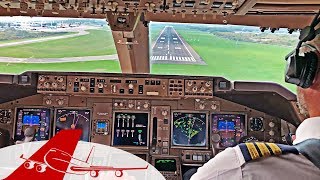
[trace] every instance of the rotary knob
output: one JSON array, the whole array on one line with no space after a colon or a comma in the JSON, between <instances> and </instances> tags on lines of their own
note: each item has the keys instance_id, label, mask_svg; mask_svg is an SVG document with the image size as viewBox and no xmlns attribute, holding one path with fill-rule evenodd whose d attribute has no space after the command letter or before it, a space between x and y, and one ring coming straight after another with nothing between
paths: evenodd
<instances>
[{"instance_id":1,"label":"rotary knob","mask_svg":"<svg viewBox=\"0 0 320 180\"><path fill-rule=\"evenodd\" d=\"M150 106L148 105L150 104L146 103L143 105L144 109L146 109Z\"/></svg>"},{"instance_id":2,"label":"rotary knob","mask_svg":"<svg viewBox=\"0 0 320 180\"><path fill-rule=\"evenodd\" d=\"M58 76L57 81L61 83L62 81L63 83L64 79L63 77L59 77Z\"/></svg>"},{"instance_id":3,"label":"rotary knob","mask_svg":"<svg viewBox=\"0 0 320 180\"><path fill-rule=\"evenodd\" d=\"M103 88L103 84L101 83L99 83L98 86L98 88Z\"/></svg>"},{"instance_id":4,"label":"rotary knob","mask_svg":"<svg viewBox=\"0 0 320 180\"><path fill-rule=\"evenodd\" d=\"M117 107L118 105L117 101L116 103L115 101L114 106Z\"/></svg>"},{"instance_id":5,"label":"rotary knob","mask_svg":"<svg viewBox=\"0 0 320 180\"><path fill-rule=\"evenodd\" d=\"M201 87L200 90L202 93L205 92L205 88L203 87Z\"/></svg>"},{"instance_id":6,"label":"rotary knob","mask_svg":"<svg viewBox=\"0 0 320 180\"><path fill-rule=\"evenodd\" d=\"M211 86L211 82L209 81L208 80L205 84L206 87L210 87Z\"/></svg>"},{"instance_id":7,"label":"rotary knob","mask_svg":"<svg viewBox=\"0 0 320 180\"><path fill-rule=\"evenodd\" d=\"M121 101L119 104L120 107L123 107L123 103Z\"/></svg>"},{"instance_id":8,"label":"rotary knob","mask_svg":"<svg viewBox=\"0 0 320 180\"><path fill-rule=\"evenodd\" d=\"M39 76L39 81L43 82L45 79L45 77L43 76Z\"/></svg>"},{"instance_id":9,"label":"rotary knob","mask_svg":"<svg viewBox=\"0 0 320 180\"><path fill-rule=\"evenodd\" d=\"M53 84L52 82L52 87L55 88L59 87L58 86L58 84L54 82Z\"/></svg>"},{"instance_id":10,"label":"rotary knob","mask_svg":"<svg viewBox=\"0 0 320 180\"><path fill-rule=\"evenodd\" d=\"M269 125L269 127L273 128L275 125L275 123L274 122L270 122Z\"/></svg>"},{"instance_id":11,"label":"rotary knob","mask_svg":"<svg viewBox=\"0 0 320 180\"><path fill-rule=\"evenodd\" d=\"M50 83L49 82L45 82L44 85L45 88L49 88L50 87Z\"/></svg>"},{"instance_id":12,"label":"rotary knob","mask_svg":"<svg viewBox=\"0 0 320 180\"><path fill-rule=\"evenodd\" d=\"M44 102L48 105L51 105L52 104L52 100L50 99L48 99Z\"/></svg>"},{"instance_id":13,"label":"rotary knob","mask_svg":"<svg viewBox=\"0 0 320 180\"><path fill-rule=\"evenodd\" d=\"M129 89L133 89L134 87L135 86L131 83L128 85Z\"/></svg>"},{"instance_id":14,"label":"rotary knob","mask_svg":"<svg viewBox=\"0 0 320 180\"><path fill-rule=\"evenodd\" d=\"M205 105L204 104L200 104L199 107L200 109L204 109L205 107Z\"/></svg>"},{"instance_id":15,"label":"rotary knob","mask_svg":"<svg viewBox=\"0 0 320 180\"><path fill-rule=\"evenodd\" d=\"M270 130L269 133L270 136L274 136L275 134L276 133L272 130Z\"/></svg>"},{"instance_id":16,"label":"rotary knob","mask_svg":"<svg viewBox=\"0 0 320 180\"><path fill-rule=\"evenodd\" d=\"M80 87L81 91L86 91L88 89L84 86L82 86Z\"/></svg>"},{"instance_id":17,"label":"rotary knob","mask_svg":"<svg viewBox=\"0 0 320 180\"><path fill-rule=\"evenodd\" d=\"M196 86L194 87L193 87L192 91L194 92L198 92L196 91L198 90Z\"/></svg>"},{"instance_id":18,"label":"rotary knob","mask_svg":"<svg viewBox=\"0 0 320 180\"><path fill-rule=\"evenodd\" d=\"M63 99L59 99L57 102L59 106L63 105L64 104L64 100Z\"/></svg>"},{"instance_id":19,"label":"rotary knob","mask_svg":"<svg viewBox=\"0 0 320 180\"><path fill-rule=\"evenodd\" d=\"M192 86L193 82L192 84L192 81L188 81L187 84L187 86Z\"/></svg>"},{"instance_id":20,"label":"rotary knob","mask_svg":"<svg viewBox=\"0 0 320 180\"><path fill-rule=\"evenodd\" d=\"M128 106L131 110L134 106L134 104L130 103L129 102Z\"/></svg>"},{"instance_id":21,"label":"rotary knob","mask_svg":"<svg viewBox=\"0 0 320 180\"><path fill-rule=\"evenodd\" d=\"M167 110L163 110L162 113L163 116L165 116L169 113L168 112Z\"/></svg>"},{"instance_id":22,"label":"rotary knob","mask_svg":"<svg viewBox=\"0 0 320 180\"><path fill-rule=\"evenodd\" d=\"M217 109L217 105L215 104L214 103L211 107L211 109L216 110Z\"/></svg>"}]
</instances>

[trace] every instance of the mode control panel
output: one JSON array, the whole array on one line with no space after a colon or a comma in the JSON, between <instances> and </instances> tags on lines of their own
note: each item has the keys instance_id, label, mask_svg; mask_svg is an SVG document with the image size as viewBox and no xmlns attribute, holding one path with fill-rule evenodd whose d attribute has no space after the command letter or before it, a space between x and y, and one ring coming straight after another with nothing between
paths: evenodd
<instances>
[{"instance_id":1,"label":"mode control panel","mask_svg":"<svg viewBox=\"0 0 320 180\"><path fill-rule=\"evenodd\" d=\"M151 135L150 142L151 146L150 153L153 154L162 154L169 155L170 134L170 106L152 106L151 111Z\"/></svg>"},{"instance_id":2,"label":"mode control panel","mask_svg":"<svg viewBox=\"0 0 320 180\"><path fill-rule=\"evenodd\" d=\"M67 92L77 94L84 94L107 95L123 95L136 96L140 95L147 96L167 96L167 87L168 81L167 79L145 78L134 78L112 77L96 77L74 76L68 76L68 85Z\"/></svg>"},{"instance_id":3,"label":"mode control panel","mask_svg":"<svg viewBox=\"0 0 320 180\"><path fill-rule=\"evenodd\" d=\"M206 162L210 160L213 156L212 155L212 151L202 151L196 150L198 151L192 150L182 150L182 154L181 155L182 159L182 163L197 163L201 164Z\"/></svg>"}]
</instances>

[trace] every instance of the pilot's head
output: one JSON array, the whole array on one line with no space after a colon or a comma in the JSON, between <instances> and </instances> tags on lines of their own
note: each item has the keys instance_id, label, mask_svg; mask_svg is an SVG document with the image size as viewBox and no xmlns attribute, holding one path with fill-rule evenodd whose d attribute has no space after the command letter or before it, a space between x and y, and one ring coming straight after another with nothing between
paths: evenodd
<instances>
[{"instance_id":1,"label":"pilot's head","mask_svg":"<svg viewBox=\"0 0 320 180\"><path fill-rule=\"evenodd\" d=\"M305 89L298 87L297 93L298 99L298 103L300 110L301 113L307 117L319 117L320 115L320 109L319 105L320 99L320 52L320 35L319 35L313 40L306 43L309 44L313 46L317 49L318 57L318 70L312 86L306 89ZM307 47L303 47L301 50L305 52L306 51L311 51ZM318 25L316 29L320 28L320 25Z\"/></svg>"}]
</instances>

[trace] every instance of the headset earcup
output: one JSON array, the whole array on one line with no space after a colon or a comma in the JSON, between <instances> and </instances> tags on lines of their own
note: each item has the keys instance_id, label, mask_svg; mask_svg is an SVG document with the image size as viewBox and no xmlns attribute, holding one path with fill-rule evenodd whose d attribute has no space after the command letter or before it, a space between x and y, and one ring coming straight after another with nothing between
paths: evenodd
<instances>
[{"instance_id":1,"label":"headset earcup","mask_svg":"<svg viewBox=\"0 0 320 180\"><path fill-rule=\"evenodd\" d=\"M316 53L314 52L309 52L305 54L305 60L307 61L306 64L305 68L302 73L300 79L301 80L299 86L303 88L309 88L312 84L314 80L317 71L318 65L318 57Z\"/></svg>"}]
</instances>

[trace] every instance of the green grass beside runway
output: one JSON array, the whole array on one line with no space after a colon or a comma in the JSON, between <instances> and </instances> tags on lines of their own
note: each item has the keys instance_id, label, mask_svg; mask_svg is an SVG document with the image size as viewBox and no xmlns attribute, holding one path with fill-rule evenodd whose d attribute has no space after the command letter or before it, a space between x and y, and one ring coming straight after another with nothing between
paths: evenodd
<instances>
[{"instance_id":1,"label":"green grass beside runway","mask_svg":"<svg viewBox=\"0 0 320 180\"><path fill-rule=\"evenodd\" d=\"M110 31L102 30L88 30L91 34L69 38L49 41L29 44L16 46L6 47L0 48L0 56L5 57L30 58L54 58L71 57L94 56L105 55L116 54L116 51L113 40L112 35Z\"/></svg>"},{"instance_id":2,"label":"green grass beside runway","mask_svg":"<svg viewBox=\"0 0 320 180\"><path fill-rule=\"evenodd\" d=\"M6 74L6 73L10 74L14 73L15 74L19 74L26 71L54 71L75 72L121 72L120 66L118 62L119 61L108 60L104 60L106 61L92 61L76 62L54 63L4 63L0 62L0 74Z\"/></svg>"},{"instance_id":3,"label":"green grass beside runway","mask_svg":"<svg viewBox=\"0 0 320 180\"><path fill-rule=\"evenodd\" d=\"M78 33L76 32L64 32L61 34L55 34L41 37L31 38L24 38L12 40L0 40L0 44L10 43L15 42L20 42L25 41L38 39L49 38L53 37L62 36L74 34Z\"/></svg>"}]
</instances>

